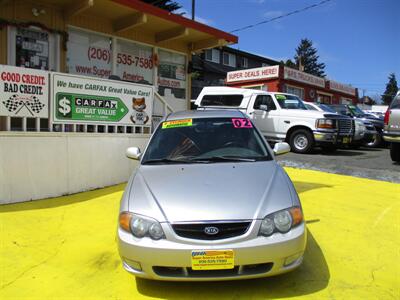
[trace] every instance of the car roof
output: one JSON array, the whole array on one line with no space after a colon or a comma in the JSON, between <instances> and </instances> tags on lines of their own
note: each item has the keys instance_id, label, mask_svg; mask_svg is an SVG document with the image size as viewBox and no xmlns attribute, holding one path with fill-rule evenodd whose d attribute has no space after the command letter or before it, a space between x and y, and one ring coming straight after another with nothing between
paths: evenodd
<instances>
[{"instance_id":1,"label":"car roof","mask_svg":"<svg viewBox=\"0 0 400 300\"><path fill-rule=\"evenodd\" d=\"M166 118L166 121L183 119L192 118L190 119L199 118L244 118L246 117L243 113L238 110L225 110L219 109L221 110L194 110L180 111L169 114Z\"/></svg>"}]
</instances>

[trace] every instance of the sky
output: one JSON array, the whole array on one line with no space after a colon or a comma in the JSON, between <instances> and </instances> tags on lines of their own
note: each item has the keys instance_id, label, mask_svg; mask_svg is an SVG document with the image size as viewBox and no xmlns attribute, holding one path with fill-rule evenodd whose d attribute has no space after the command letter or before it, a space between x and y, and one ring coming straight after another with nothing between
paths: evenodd
<instances>
[{"instance_id":1,"label":"sky","mask_svg":"<svg viewBox=\"0 0 400 300\"><path fill-rule=\"evenodd\" d=\"M296 48L299 44L301 39L306 38L311 39L320 56L319 61L326 64L325 72L328 78L344 83L350 84L358 88L360 96L367 95L375 98L379 95L384 93L389 74L394 72L400 87L400 0L332 0L319 6L272 22L234 33L239 37L239 43L230 47L279 60L293 59ZM311 5L319 3L323 0L196 0L196 20L227 32L279 16ZM175 0L183 6L180 12L185 12L186 17L191 18L191 10L192 0Z\"/></svg>"}]
</instances>

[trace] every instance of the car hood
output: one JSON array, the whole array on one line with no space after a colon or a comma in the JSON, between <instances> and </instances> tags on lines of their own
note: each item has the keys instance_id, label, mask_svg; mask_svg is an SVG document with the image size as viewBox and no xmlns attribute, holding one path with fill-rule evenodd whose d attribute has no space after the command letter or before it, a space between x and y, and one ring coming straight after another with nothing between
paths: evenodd
<instances>
[{"instance_id":1,"label":"car hood","mask_svg":"<svg viewBox=\"0 0 400 300\"><path fill-rule=\"evenodd\" d=\"M290 180L281 167L274 161L266 161L264 162L223 163L176 165L141 165L130 183L128 199L127 198L129 211L154 218L161 222L174 222L197 221L259 219L270 213L299 204L298 197Z\"/></svg>"}]
</instances>

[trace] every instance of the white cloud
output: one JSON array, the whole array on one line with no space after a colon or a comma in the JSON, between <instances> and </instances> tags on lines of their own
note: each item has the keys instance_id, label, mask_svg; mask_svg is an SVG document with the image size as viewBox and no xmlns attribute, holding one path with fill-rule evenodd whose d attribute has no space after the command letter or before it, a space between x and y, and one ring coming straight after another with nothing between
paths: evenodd
<instances>
[{"instance_id":1,"label":"white cloud","mask_svg":"<svg viewBox=\"0 0 400 300\"><path fill-rule=\"evenodd\" d=\"M273 11L268 11L263 14L264 17L269 18L274 18L280 16L284 14L284 12L279 10L271 10Z\"/></svg>"}]
</instances>

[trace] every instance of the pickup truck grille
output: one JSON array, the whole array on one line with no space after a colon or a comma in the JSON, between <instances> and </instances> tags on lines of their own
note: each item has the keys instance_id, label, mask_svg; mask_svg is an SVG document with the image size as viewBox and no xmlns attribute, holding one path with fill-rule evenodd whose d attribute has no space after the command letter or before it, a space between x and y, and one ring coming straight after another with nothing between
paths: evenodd
<instances>
[{"instance_id":1,"label":"pickup truck grille","mask_svg":"<svg viewBox=\"0 0 400 300\"><path fill-rule=\"evenodd\" d=\"M352 135L354 130L353 127L354 127L352 119L347 119L339 119L337 120L338 124L338 131L339 135Z\"/></svg>"},{"instance_id":2,"label":"pickup truck grille","mask_svg":"<svg viewBox=\"0 0 400 300\"><path fill-rule=\"evenodd\" d=\"M251 223L250 221L245 222L240 222L218 223L199 223L173 224L172 227L177 235L183 237L192 239L207 240L215 240L229 238L238 236L242 235L246 233ZM206 227L214 227L218 229L218 233L210 235L205 233Z\"/></svg>"}]
</instances>

